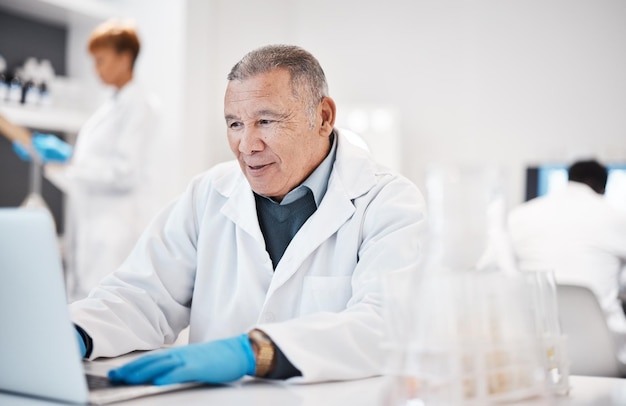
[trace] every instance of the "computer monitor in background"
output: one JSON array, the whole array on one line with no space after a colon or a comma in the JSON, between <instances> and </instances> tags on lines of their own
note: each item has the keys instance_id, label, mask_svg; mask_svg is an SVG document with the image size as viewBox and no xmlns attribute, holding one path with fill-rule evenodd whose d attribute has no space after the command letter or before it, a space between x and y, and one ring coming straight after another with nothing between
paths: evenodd
<instances>
[{"instance_id":1,"label":"computer monitor in background","mask_svg":"<svg viewBox=\"0 0 626 406\"><path fill-rule=\"evenodd\" d=\"M568 178L568 164L547 164L527 168L526 173L526 200L552 193L562 188L566 185ZM626 163L610 164L606 165L608 172L607 184L605 194L605 198L614 206L621 209L626 210Z\"/></svg>"}]
</instances>

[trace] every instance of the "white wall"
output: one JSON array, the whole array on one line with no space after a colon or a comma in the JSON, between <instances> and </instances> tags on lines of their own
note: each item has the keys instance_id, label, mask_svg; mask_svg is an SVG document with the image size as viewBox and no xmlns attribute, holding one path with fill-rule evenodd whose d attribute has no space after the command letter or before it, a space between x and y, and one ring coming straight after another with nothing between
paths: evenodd
<instances>
[{"instance_id":1,"label":"white wall","mask_svg":"<svg viewBox=\"0 0 626 406\"><path fill-rule=\"evenodd\" d=\"M223 86L223 77L233 63L249 49L267 43L286 42L301 45L316 54L327 74L331 93L338 103L338 115L342 114L341 106L358 104L386 106L397 110L402 142L402 171L421 186L424 167L430 162L485 162L503 166L509 177L507 192L510 205L523 200L525 165L541 161L568 161L582 154L594 154L604 160L626 160L626 3L621 0L473 0L406 1L402 0L323 0L311 1L275 0L268 2L219 0L216 9L219 25L217 69L220 73L219 83ZM223 134L223 124L216 122L213 134Z\"/></svg>"},{"instance_id":2,"label":"white wall","mask_svg":"<svg viewBox=\"0 0 626 406\"><path fill-rule=\"evenodd\" d=\"M507 194L510 206L523 200L525 165L543 161L568 161L583 154L594 155L603 160L626 161L626 2L619 0L442 0L417 1L395 0L271 0L260 2L241 0L165 0L157 2L142 0L115 0L137 17L146 43L139 71L167 100L172 137L180 148L172 162L176 186L180 191L191 175L231 157L226 141L222 114L225 77L231 66L250 49L270 43L291 43L303 46L318 57L328 76L331 94L337 100L339 120L353 106L383 107L394 113L400 141L399 169L420 186L426 165L436 162L490 163L502 166L508 175Z\"/></svg>"}]
</instances>

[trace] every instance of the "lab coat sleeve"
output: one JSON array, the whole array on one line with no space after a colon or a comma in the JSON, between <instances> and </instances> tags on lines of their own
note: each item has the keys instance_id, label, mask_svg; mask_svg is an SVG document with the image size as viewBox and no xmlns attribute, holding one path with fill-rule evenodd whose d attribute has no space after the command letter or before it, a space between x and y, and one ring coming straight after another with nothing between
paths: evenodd
<instances>
[{"instance_id":1,"label":"lab coat sleeve","mask_svg":"<svg viewBox=\"0 0 626 406\"><path fill-rule=\"evenodd\" d=\"M117 132L110 134L111 144L106 154L99 154L90 156L89 160L83 160L79 163L72 162L65 167L64 176L76 187L86 188L92 191L99 191L125 193L134 189L143 181L142 173L153 168L146 168L156 152L156 147L159 141L156 109L149 103L143 100L127 111L123 120L124 125L120 127L112 127L111 132L115 128ZM49 179L54 182L54 177Z\"/></svg>"},{"instance_id":2,"label":"lab coat sleeve","mask_svg":"<svg viewBox=\"0 0 626 406\"><path fill-rule=\"evenodd\" d=\"M395 180L387 184L369 204L361 221L362 233L357 265L352 276L352 296L345 310L338 313L325 312L315 313L287 321L273 324L262 324L257 327L267 333L297 369L302 372L302 377L289 378L289 382L309 382L354 379L383 374L384 356L381 345L385 328L382 313L381 277L385 272L403 269L417 272L417 265L420 255L419 241L425 225L425 209L423 199L418 190L406 181Z\"/></svg>"},{"instance_id":3,"label":"lab coat sleeve","mask_svg":"<svg viewBox=\"0 0 626 406\"><path fill-rule=\"evenodd\" d=\"M108 276L84 299L70 304L71 320L84 329L93 339L93 349L90 359L116 356L135 350L149 350L173 343L182 329L189 324L190 305L196 269L196 244L198 232L198 223L195 210L196 202L195 181L190 188L176 201L159 214L143 234L128 258L119 269Z\"/></svg>"}]
</instances>

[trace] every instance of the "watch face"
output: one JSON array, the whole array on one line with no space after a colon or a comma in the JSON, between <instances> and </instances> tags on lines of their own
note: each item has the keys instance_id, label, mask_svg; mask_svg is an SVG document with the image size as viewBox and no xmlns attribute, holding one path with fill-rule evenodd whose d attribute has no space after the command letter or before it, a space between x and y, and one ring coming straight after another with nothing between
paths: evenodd
<instances>
[{"instance_id":1,"label":"watch face","mask_svg":"<svg viewBox=\"0 0 626 406\"><path fill-rule=\"evenodd\" d=\"M254 330L252 333L253 340L254 339L264 343L270 343L271 341L268 336L267 336L262 332L258 330Z\"/></svg>"}]
</instances>

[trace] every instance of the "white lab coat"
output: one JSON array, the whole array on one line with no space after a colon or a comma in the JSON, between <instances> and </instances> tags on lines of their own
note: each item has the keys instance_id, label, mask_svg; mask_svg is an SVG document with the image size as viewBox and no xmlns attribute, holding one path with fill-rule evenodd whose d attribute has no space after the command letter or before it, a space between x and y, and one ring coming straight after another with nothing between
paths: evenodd
<instances>
[{"instance_id":1,"label":"white lab coat","mask_svg":"<svg viewBox=\"0 0 626 406\"><path fill-rule=\"evenodd\" d=\"M159 160L157 156L160 139L158 124L158 102L143 91L137 83L129 82L91 116L79 132L71 162L59 170L52 167L46 169L46 176L62 190L66 192L68 196L66 237L68 296L70 301L84 297L104 276L118 268L131 250L141 233L158 210L159 202L156 190Z\"/></svg>"},{"instance_id":2,"label":"white lab coat","mask_svg":"<svg viewBox=\"0 0 626 406\"><path fill-rule=\"evenodd\" d=\"M258 222L253 194L236 161L220 164L195 179L184 194L155 219L121 268L90 294L89 298L71 305L72 319L89 333L94 343L92 358L119 355L135 349L152 349L174 341L181 330L190 323L189 342L200 342L234 336L258 326L268 334L304 376L291 380L304 382L358 378L380 374L384 362L380 344L384 329L381 313L381 274L386 271L413 268L420 257L418 240L424 225L424 201L419 191L411 182L374 163L366 151L350 143L340 133L336 158L326 193L318 209L294 236L274 272Z\"/></svg>"},{"instance_id":3,"label":"white lab coat","mask_svg":"<svg viewBox=\"0 0 626 406\"><path fill-rule=\"evenodd\" d=\"M619 359L626 364L626 320L618 295L621 271L626 259L626 213L614 208L600 195L596 193L588 186L577 182L568 182L565 189L530 201L515 208L509 216L509 228L514 249L521 269L553 269L557 282L588 286L594 291L607 317L609 328L613 331L620 350Z\"/></svg>"}]
</instances>

